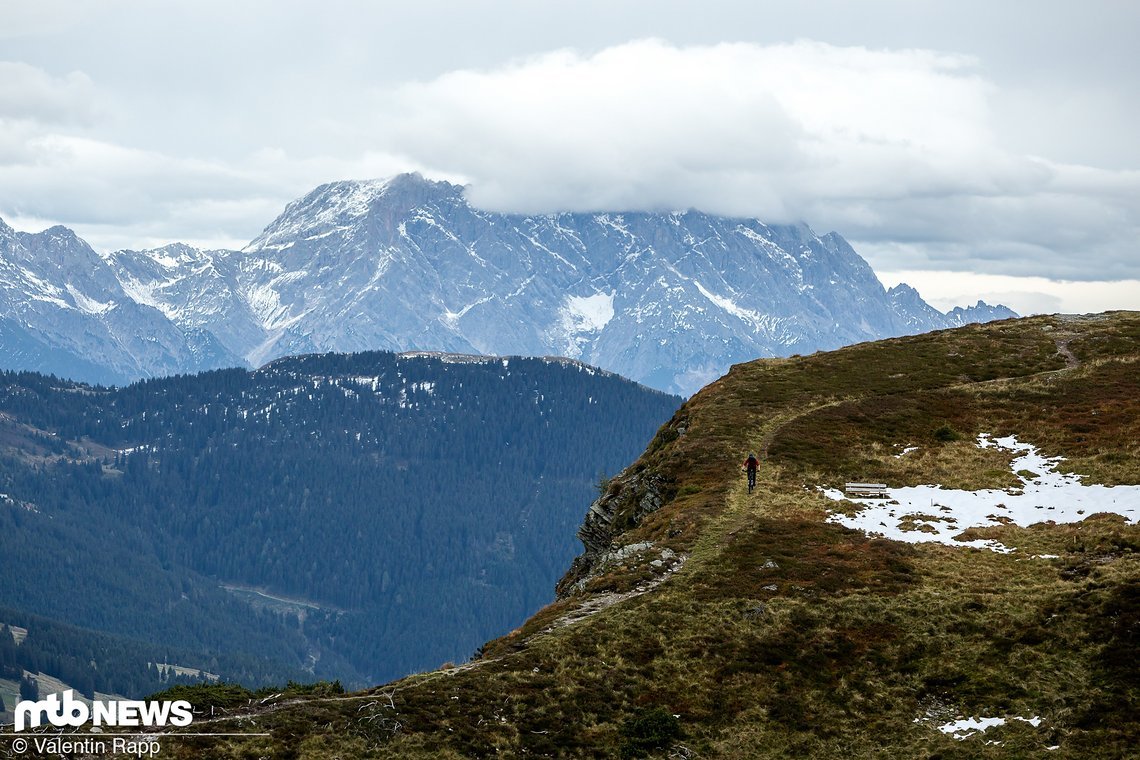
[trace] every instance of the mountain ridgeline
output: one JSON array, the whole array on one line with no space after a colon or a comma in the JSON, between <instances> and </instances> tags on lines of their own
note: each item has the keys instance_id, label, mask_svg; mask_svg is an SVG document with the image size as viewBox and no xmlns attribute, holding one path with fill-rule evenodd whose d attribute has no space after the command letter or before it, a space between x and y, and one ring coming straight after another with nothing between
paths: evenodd
<instances>
[{"instance_id":1,"label":"mountain ridgeline","mask_svg":"<svg viewBox=\"0 0 1140 760\"><path fill-rule=\"evenodd\" d=\"M1140 739L1140 466L1140 313L1038 317L850 346L834 352L740 364L684 403L633 464L609 480L579 531L587 549L561 581L559 598L520 627L487 644L473 664L402 679L358 694L256 705L193 730L262 732L261 736L163 740L164 757L438 758L442 757L751 758L1135 758ZM843 498L841 489L851 481L878 482L900 499L908 487L935 483L921 503ZM749 493L738 465L749 449L763 458L755 492ZM955 506L966 493L988 504L972 513ZM1028 519L1010 519L1008 508L1025 495ZM1033 499L1063 481L1061 502ZM880 509L882 516L852 529L847 522ZM1022 454L1040 449L1033 465Z\"/></svg>"},{"instance_id":2,"label":"mountain ridgeline","mask_svg":"<svg viewBox=\"0 0 1140 760\"><path fill-rule=\"evenodd\" d=\"M113 637L115 652L134 642L154 660L200 669L250 685L307 677L363 685L468 656L484 641L516 625L550 598L552 585L576 551L573 533L601 478L626 466L681 400L570 360L372 353L308 356L278 360L256 371L233 369L151 380L112 390L25 372L0 374L0 605L11 609L0 622L27 628L32 642L65 624ZM143 672L119 672L142 655L119 667L94 656L62 673L101 692L126 692L153 684ZM57 628L27 622L37 616Z\"/></svg>"},{"instance_id":3,"label":"mountain ridgeline","mask_svg":"<svg viewBox=\"0 0 1140 760\"><path fill-rule=\"evenodd\" d=\"M492 213L468 205L461 187L411 174L384 181L345 181L323 185L292 204L242 251L202 250L178 243L152 250L99 253L61 226L35 235L0 224L0 366L105 383L230 366L256 366L285 355L327 351L428 350L499 355L556 355L579 359L666 391L689 395L737 362L834 348L852 343L1016 316L1004 307L975 306L942 314L903 284L886 292L869 266L838 233L818 236L804 224L785 226L698 213L568 213L534 216Z\"/></svg>"}]
</instances>

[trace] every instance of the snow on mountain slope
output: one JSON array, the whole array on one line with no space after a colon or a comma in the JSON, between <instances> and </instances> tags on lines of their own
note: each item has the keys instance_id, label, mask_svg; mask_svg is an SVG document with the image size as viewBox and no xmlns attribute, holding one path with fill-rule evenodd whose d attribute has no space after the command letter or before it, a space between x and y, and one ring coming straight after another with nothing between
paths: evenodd
<instances>
[{"instance_id":1,"label":"snow on mountain slope","mask_svg":"<svg viewBox=\"0 0 1140 760\"><path fill-rule=\"evenodd\" d=\"M161 313L168 331L185 335L190 357L170 348L164 361L118 361L116 371L126 375L186 371L214 362L259 365L276 357L317 351L430 350L464 353L564 355L609 369L660 389L689 394L724 372L733 363L758 357L804 353L882 337L925 331L1011 315L981 304L946 315L926 305L912 289L885 291L868 264L836 233L818 236L807 225L769 226L756 220L716 217L694 211L667 213L582 213L533 216L487 213L468 204L460 187L407 173L384 181L344 181L323 185L293 203L242 251L205 251L178 244L149 251L119 251L90 263L105 285L88 289L68 273L51 272L12 284L13 298L61 313L71 309L104 323L113 303Z\"/></svg>"},{"instance_id":2,"label":"snow on mountain slope","mask_svg":"<svg viewBox=\"0 0 1140 760\"><path fill-rule=\"evenodd\" d=\"M126 291L105 260L68 229L58 226L36 234L17 232L0 221L0 340L0 368L33 370L79 376L92 381L111 383L181 371L195 371L234 362L238 358L221 346L210 331L179 328L151 304L136 299Z\"/></svg>"},{"instance_id":3,"label":"snow on mountain slope","mask_svg":"<svg viewBox=\"0 0 1140 760\"><path fill-rule=\"evenodd\" d=\"M1005 553L1013 550L993 540L971 540L958 538L965 530L1012 523L1023 526L1049 521L1060 524L1080 522L1090 515L1104 512L1118 514L1131 522L1140 521L1140 486L1126 485L1112 487L1094 484L1084 485L1080 476L1057 472L1061 459L1043 457L1035 447L1012 436L996 439L981 434L978 439L979 448L997 448L1017 453L1011 464L1011 470L1021 481L1020 488L1008 490L959 491L932 485L888 489L889 498L852 499L860 507L856 514L835 514L829 520L875 535L912 543L936 542L948 545L989 549ZM824 494L837 502L848 498L839 490L827 490Z\"/></svg>"},{"instance_id":4,"label":"snow on mountain slope","mask_svg":"<svg viewBox=\"0 0 1140 760\"><path fill-rule=\"evenodd\" d=\"M126 294L136 302L157 309L185 333L204 332L211 334L223 346L231 364L241 364L252 346L259 342L263 333L263 322L251 307L250 299L243 295L237 276L239 253L225 250L204 250L176 243L157 249L142 251L121 250L109 254L106 259Z\"/></svg>"}]
</instances>

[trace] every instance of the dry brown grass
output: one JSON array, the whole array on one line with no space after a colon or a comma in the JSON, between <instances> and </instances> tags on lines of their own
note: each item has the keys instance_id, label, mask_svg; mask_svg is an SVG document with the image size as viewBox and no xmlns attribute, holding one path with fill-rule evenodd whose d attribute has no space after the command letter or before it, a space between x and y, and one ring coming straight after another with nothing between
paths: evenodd
<instances>
[{"instance_id":1,"label":"dry brown grass","mask_svg":"<svg viewBox=\"0 0 1140 760\"><path fill-rule=\"evenodd\" d=\"M634 467L659 474L670 484L670 502L616 539L625 544L647 539L691 555L681 571L657 587L568 626L545 632L583 597L548 606L518 631L492 643L478 668L417 676L347 701L302 703L257 718L274 739L218 745L220 757L620 757L624 725L655 707L680 716L681 745L701 757L790 758L1129 757L1140 744L1140 682L1140 528L1106 515L1075 525L997 526L983 532L1018 550L1008 555L930 544L912 546L877 540L824 521L833 505L815 487L866 478L897 485L935 482L959 488L1010 487L1009 452L977 449L972 440L978 433L1015 434L1102 483L1140 482L1140 395L1134 361L1140 353L1140 314L1080 320L1043 317L856 346L827 354L741 365L687 402ZM1017 721L961 742L932 727L957 716L1040 716L1039 728ZM737 467L747 449L768 450L757 491L747 495ZM600 578L598 588L630 589L654 571L636 562ZM164 745L164 757L194 757L190 748ZM898 459L899 445L920 449Z\"/></svg>"}]
</instances>

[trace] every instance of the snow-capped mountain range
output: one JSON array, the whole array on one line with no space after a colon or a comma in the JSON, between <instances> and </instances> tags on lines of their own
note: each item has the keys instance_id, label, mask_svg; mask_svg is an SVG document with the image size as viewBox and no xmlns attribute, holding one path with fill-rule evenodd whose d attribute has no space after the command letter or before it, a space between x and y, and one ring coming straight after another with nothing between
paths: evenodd
<instances>
[{"instance_id":1,"label":"snow-capped mountain range","mask_svg":"<svg viewBox=\"0 0 1140 760\"><path fill-rule=\"evenodd\" d=\"M0 222L0 367L38 370L105 383L226 366L257 366L280 356L324 351L423 350L486 354L559 355L594 364L663 390L690 394L740 360L809 352L869 340L1015 316L1009 309L982 304L944 314L927 305L909 285L885 290L868 264L836 232L818 236L806 225L770 226L754 219L724 218L693 211L669 213L576 213L530 216L485 212L468 205L460 186L407 173L384 181L343 181L323 185L295 202L242 251L204 250L177 243L157 249L99 254L63 226L35 234L18 232Z\"/></svg>"}]
</instances>

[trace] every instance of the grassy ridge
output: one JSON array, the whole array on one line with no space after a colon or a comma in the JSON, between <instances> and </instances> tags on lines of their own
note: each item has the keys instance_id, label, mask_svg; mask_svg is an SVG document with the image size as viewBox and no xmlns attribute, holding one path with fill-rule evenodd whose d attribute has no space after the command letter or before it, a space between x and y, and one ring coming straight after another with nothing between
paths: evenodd
<instances>
[{"instance_id":1,"label":"grassy ridge","mask_svg":"<svg viewBox=\"0 0 1140 760\"><path fill-rule=\"evenodd\" d=\"M483 657L467 665L419 675L363 693L267 702L255 712L195 725L198 730L267 730L271 736L222 742L212 739L163 744L164 757L593 757L836 757L869 758L1130 757L1140 745L1140 527L1103 514L1073 525L1002 526L978 532L1019 549L1009 555L930 544L904 546L823 521L832 506L816 489L852 479L876 479L898 486L934 482L957 488L1010 487L1010 453L973 445L978 433L1016 434L1095 483L1140 483L1140 371L1140 314L1119 313L1092 318L1039 317L856 346L831 353L739 365L681 407L634 466L611 481L618 546L652 541L651 547L583 572L585 591L565 597L484 649ZM645 516L618 492L650 474L660 481L665 506ZM968 716L1006 717L1007 724L959 741L934 726ZM749 448L765 454L758 490L747 495L737 466ZM674 576L653 563L665 548L685 560ZM918 447L899 459L900 446Z\"/></svg>"}]
</instances>

